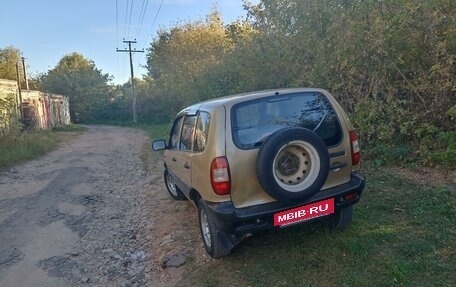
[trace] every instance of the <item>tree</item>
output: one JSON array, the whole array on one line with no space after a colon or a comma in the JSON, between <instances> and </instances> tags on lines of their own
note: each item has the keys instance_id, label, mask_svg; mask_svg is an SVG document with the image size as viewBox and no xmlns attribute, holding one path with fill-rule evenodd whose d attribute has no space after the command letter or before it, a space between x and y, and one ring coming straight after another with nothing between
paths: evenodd
<instances>
[{"instance_id":1,"label":"tree","mask_svg":"<svg viewBox=\"0 0 456 287\"><path fill-rule=\"evenodd\" d=\"M399 146L398 151L405 154L412 146L418 151L414 154L426 159L433 150L446 145L437 139L446 138L442 134L454 130L455 118L451 116L456 108L456 52L456 6L453 1L441 0L416 1L410 0L337 0L262 0L256 5L247 5L252 25L260 32L250 50L255 52L243 58L243 63L262 63L256 74L270 83L275 80L278 86L317 86L331 90L350 113L360 129L360 136L373 147L377 146L382 153L388 147Z\"/></svg>"},{"instance_id":2,"label":"tree","mask_svg":"<svg viewBox=\"0 0 456 287\"><path fill-rule=\"evenodd\" d=\"M20 60L20 50L11 46L1 49L0 50L0 79L2 79L17 80L16 65ZM20 70L20 74L22 72L21 68Z\"/></svg>"},{"instance_id":3,"label":"tree","mask_svg":"<svg viewBox=\"0 0 456 287\"><path fill-rule=\"evenodd\" d=\"M111 79L108 74L104 74L95 66L94 62L77 53L72 53L63 57L59 62L54 69L50 70L40 78L40 88L44 91L68 96L70 100L70 112L73 120L78 121L88 121L101 118L100 110L110 101L112 92L108 84Z\"/></svg>"},{"instance_id":4,"label":"tree","mask_svg":"<svg viewBox=\"0 0 456 287\"><path fill-rule=\"evenodd\" d=\"M154 87L160 91L159 96L167 111L172 115L185 105L206 98L214 97L214 95L209 95L207 87L201 87L204 76L214 72L217 68L222 66L223 61L225 57L233 47L231 40L223 24L217 11L213 11L204 22L200 21L176 26L167 31L160 31L157 39L152 43L147 56L148 58L147 67L149 72L149 76L154 79Z\"/></svg>"},{"instance_id":5,"label":"tree","mask_svg":"<svg viewBox=\"0 0 456 287\"><path fill-rule=\"evenodd\" d=\"M170 117L186 105L209 98L253 90L303 86L318 87L329 89L352 116L366 145L377 146L379 151L384 151L384 147L398 146L399 153L415 149L417 155L423 158L427 157L433 149L445 148L445 132L454 135L456 103L456 10L455 1L447 0L275 0L260 0L254 5L245 0L244 7L248 13L248 21L233 23L224 27L217 12L210 14L205 22L196 22L178 25L168 30L160 31L157 38L151 45L148 55L148 70L154 89L150 96L151 102L159 104L158 111L167 111Z\"/></svg>"}]
</instances>

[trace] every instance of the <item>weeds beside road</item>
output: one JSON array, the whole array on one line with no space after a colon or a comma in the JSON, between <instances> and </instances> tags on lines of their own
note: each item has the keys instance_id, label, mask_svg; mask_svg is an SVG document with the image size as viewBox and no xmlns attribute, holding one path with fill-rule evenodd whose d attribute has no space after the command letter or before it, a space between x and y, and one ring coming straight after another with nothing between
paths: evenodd
<instances>
[{"instance_id":1,"label":"weeds beside road","mask_svg":"<svg viewBox=\"0 0 456 287\"><path fill-rule=\"evenodd\" d=\"M70 125L68 126L55 128L51 130L42 130L26 132L22 133L18 136L9 141L0 142L0 169L16 164L20 162L33 159L55 149L60 143L72 138L85 130L85 128L77 125Z\"/></svg>"}]
</instances>

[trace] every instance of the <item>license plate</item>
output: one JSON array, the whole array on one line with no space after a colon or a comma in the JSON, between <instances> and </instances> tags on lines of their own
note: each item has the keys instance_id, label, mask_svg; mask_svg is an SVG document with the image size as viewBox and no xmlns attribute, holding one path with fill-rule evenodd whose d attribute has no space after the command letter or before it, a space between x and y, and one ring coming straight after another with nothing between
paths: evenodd
<instances>
[{"instance_id":1,"label":"license plate","mask_svg":"<svg viewBox=\"0 0 456 287\"><path fill-rule=\"evenodd\" d=\"M306 221L315 218L328 215L334 213L334 198L324 200L299 207L284 211L274 214L274 226L284 226L292 224L299 222Z\"/></svg>"}]
</instances>

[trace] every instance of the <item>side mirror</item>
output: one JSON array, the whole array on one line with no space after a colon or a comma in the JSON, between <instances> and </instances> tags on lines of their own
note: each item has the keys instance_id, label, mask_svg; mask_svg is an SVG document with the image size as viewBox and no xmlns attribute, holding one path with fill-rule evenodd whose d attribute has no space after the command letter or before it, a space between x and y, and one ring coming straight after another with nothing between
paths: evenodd
<instances>
[{"instance_id":1,"label":"side mirror","mask_svg":"<svg viewBox=\"0 0 456 287\"><path fill-rule=\"evenodd\" d=\"M152 142L152 148L154 151L158 151L165 150L166 148L166 144L165 140L157 140Z\"/></svg>"}]
</instances>

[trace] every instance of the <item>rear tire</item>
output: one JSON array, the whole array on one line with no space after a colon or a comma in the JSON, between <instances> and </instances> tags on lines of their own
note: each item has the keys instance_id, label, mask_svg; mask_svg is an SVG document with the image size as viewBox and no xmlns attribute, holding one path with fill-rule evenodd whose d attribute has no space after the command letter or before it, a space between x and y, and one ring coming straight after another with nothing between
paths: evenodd
<instances>
[{"instance_id":1,"label":"rear tire","mask_svg":"<svg viewBox=\"0 0 456 287\"><path fill-rule=\"evenodd\" d=\"M339 230L343 230L345 229L351 224L353 215L353 207L352 205L341 209L334 214L332 219L331 222L331 229L335 231Z\"/></svg>"},{"instance_id":2,"label":"rear tire","mask_svg":"<svg viewBox=\"0 0 456 287\"><path fill-rule=\"evenodd\" d=\"M207 211L208 209L204 201L205 200L200 199L198 203L198 214L200 230L204 246L207 252L211 257L215 258L219 258L227 255L232 251L225 246L220 238L220 226L217 220L211 217Z\"/></svg>"},{"instance_id":3,"label":"rear tire","mask_svg":"<svg viewBox=\"0 0 456 287\"><path fill-rule=\"evenodd\" d=\"M167 190L173 199L178 200L184 200L185 198L184 194L181 191L177 186L171 174L165 169L164 175L164 179Z\"/></svg>"}]
</instances>

